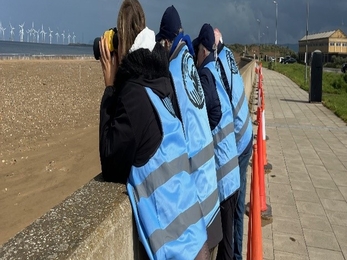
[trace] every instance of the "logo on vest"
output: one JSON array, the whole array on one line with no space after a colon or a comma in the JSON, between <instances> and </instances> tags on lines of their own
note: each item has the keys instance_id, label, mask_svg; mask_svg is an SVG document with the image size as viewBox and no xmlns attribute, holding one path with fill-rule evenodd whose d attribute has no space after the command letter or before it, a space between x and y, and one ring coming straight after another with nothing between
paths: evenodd
<instances>
[{"instance_id":1,"label":"logo on vest","mask_svg":"<svg viewBox=\"0 0 347 260\"><path fill-rule=\"evenodd\" d=\"M204 102L204 95L202 87L200 81L198 73L195 66L193 58L189 53L188 51L185 51L182 58L182 71L184 86L187 95L192 104L196 107L200 109L204 107L205 100Z\"/></svg>"},{"instance_id":2,"label":"logo on vest","mask_svg":"<svg viewBox=\"0 0 347 260\"><path fill-rule=\"evenodd\" d=\"M238 69L233 55L232 52L228 51L226 51L226 56L229 67L229 68L233 74L237 74L238 73Z\"/></svg>"}]
</instances>

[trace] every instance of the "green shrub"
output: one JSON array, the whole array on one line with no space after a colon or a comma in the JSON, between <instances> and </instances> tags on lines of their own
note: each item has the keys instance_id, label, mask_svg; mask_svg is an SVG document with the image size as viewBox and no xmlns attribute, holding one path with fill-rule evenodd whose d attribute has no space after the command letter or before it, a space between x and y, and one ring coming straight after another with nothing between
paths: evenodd
<instances>
[{"instance_id":1,"label":"green shrub","mask_svg":"<svg viewBox=\"0 0 347 260\"><path fill-rule=\"evenodd\" d=\"M324 67L335 68L336 68L340 69L342 65L343 64L347 62L347 58L345 58L333 55L331 59L331 62L326 63L325 62Z\"/></svg>"},{"instance_id":2,"label":"green shrub","mask_svg":"<svg viewBox=\"0 0 347 260\"><path fill-rule=\"evenodd\" d=\"M347 73L345 73L343 77L344 80L347 84Z\"/></svg>"},{"instance_id":3,"label":"green shrub","mask_svg":"<svg viewBox=\"0 0 347 260\"><path fill-rule=\"evenodd\" d=\"M328 62L324 64L324 67L333 68L337 66L335 64L331 62Z\"/></svg>"},{"instance_id":4,"label":"green shrub","mask_svg":"<svg viewBox=\"0 0 347 260\"><path fill-rule=\"evenodd\" d=\"M336 73L328 72L323 72L322 85L322 103L331 110L338 116L346 122L347 122L347 74ZM307 83L305 79L306 70L305 65L299 64L298 63L292 64L286 64L286 65L278 63L274 69L279 72L287 76L304 90L308 91L310 86L310 75L308 72L308 78Z\"/></svg>"},{"instance_id":5,"label":"green shrub","mask_svg":"<svg viewBox=\"0 0 347 260\"><path fill-rule=\"evenodd\" d=\"M332 84L332 87L335 89L341 89L342 87L341 80L339 79L335 79Z\"/></svg>"}]
</instances>

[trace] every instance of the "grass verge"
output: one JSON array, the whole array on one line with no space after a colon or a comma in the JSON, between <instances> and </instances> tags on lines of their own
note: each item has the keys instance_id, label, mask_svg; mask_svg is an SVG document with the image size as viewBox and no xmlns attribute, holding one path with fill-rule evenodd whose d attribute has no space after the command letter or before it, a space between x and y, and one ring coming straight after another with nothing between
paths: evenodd
<instances>
[{"instance_id":1,"label":"grass verge","mask_svg":"<svg viewBox=\"0 0 347 260\"><path fill-rule=\"evenodd\" d=\"M344 74L332 72L323 72L322 85L322 104L332 111L345 122L347 123L347 74ZM305 69L305 65L296 63L294 64L284 64L276 63L276 65L263 62L263 67L273 69L278 72L288 77L294 82L301 88L308 92L310 85L310 67L307 68L307 84L305 78L306 74Z\"/></svg>"}]
</instances>

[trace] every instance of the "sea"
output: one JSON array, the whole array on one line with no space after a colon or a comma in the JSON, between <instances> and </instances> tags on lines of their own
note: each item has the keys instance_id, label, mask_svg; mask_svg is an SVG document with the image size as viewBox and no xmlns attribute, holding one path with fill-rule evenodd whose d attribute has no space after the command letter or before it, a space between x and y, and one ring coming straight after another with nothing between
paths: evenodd
<instances>
[{"instance_id":1,"label":"sea","mask_svg":"<svg viewBox=\"0 0 347 260\"><path fill-rule=\"evenodd\" d=\"M93 46L86 44L65 44L67 45L60 44L38 43L29 42L9 41L0 41L0 59L9 58L21 57L25 57L50 56L65 56L88 57L93 57Z\"/></svg>"}]
</instances>

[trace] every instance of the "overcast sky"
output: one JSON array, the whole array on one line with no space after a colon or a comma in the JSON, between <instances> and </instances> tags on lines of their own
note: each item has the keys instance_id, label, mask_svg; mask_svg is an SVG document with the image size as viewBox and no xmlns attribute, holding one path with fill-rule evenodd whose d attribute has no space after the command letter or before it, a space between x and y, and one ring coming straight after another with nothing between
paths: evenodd
<instances>
[{"instance_id":1,"label":"overcast sky","mask_svg":"<svg viewBox=\"0 0 347 260\"><path fill-rule=\"evenodd\" d=\"M276 6L273 0L179 0L172 1L162 0L140 0L146 14L147 26L157 33L162 15L166 8L173 4L180 14L185 33L190 35L192 39L197 36L203 23L209 23L214 27L218 27L223 35L224 43L258 44L258 34L262 43L275 43L276 21ZM116 25L117 15L121 4L120 0L19 0L0 0L0 21L5 29L5 38L9 39L10 35L9 22L15 27L15 39L19 40L19 25L25 22L24 29L29 29L33 21L36 29L41 29L42 23L46 32L49 26L55 35L56 31L74 32L76 36L76 42L90 42L96 37L101 35L105 30ZM341 29L347 34L347 0L277 0L278 5L277 34L278 44L295 43L305 35L306 25L306 6L309 1L309 34ZM260 25L256 19L260 20Z\"/></svg>"}]
</instances>

